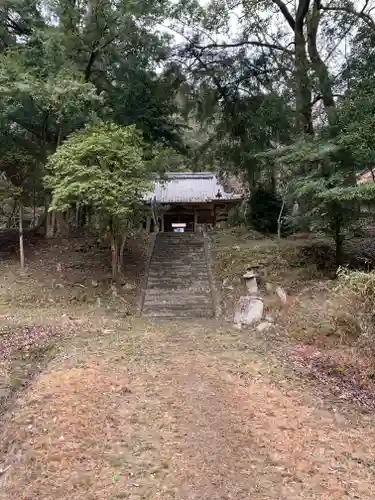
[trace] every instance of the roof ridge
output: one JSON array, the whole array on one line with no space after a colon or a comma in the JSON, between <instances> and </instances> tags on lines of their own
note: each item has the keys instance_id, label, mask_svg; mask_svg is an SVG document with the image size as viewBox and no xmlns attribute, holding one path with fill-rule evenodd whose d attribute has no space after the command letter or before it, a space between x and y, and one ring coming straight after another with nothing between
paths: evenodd
<instances>
[{"instance_id":1,"label":"roof ridge","mask_svg":"<svg viewBox=\"0 0 375 500\"><path fill-rule=\"evenodd\" d=\"M226 200L235 199L241 199L238 195L226 192L217 175L213 172L167 172L164 177L162 175L156 182L152 193L150 193L150 198L155 197L157 202L161 203L202 202L212 201L216 199Z\"/></svg>"}]
</instances>

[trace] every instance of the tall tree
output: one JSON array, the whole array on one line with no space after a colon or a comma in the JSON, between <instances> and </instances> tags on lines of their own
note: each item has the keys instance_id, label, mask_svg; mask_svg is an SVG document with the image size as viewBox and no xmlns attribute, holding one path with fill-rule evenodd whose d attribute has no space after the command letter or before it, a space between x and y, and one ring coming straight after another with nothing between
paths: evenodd
<instances>
[{"instance_id":1,"label":"tall tree","mask_svg":"<svg viewBox=\"0 0 375 500\"><path fill-rule=\"evenodd\" d=\"M88 126L82 131L72 134L48 160L48 174L45 180L52 193L51 209L63 211L75 203L92 208L103 229L108 228L111 240L112 258L112 274L115 279L121 270L123 242L131 228L140 220L145 192L151 188L151 176L144 158L144 151L141 136L134 127L122 127L112 124L104 124L95 126Z\"/></svg>"}]
</instances>

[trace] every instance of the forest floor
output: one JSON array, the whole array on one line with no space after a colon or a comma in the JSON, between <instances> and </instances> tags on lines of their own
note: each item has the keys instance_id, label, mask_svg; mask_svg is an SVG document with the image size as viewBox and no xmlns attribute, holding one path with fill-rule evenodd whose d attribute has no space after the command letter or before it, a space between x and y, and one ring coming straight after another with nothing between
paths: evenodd
<instances>
[{"instance_id":1,"label":"forest floor","mask_svg":"<svg viewBox=\"0 0 375 500\"><path fill-rule=\"evenodd\" d=\"M88 281L82 282L83 258L77 276L63 271L73 257L72 251L50 248L44 244L29 255L29 276L43 286L27 288L30 295L19 293L30 285L25 275L19 275L15 261L1 263L2 287L0 291L0 332L2 410L0 424L0 499L45 500L65 499L82 500L146 499L150 500L299 499L375 499L375 428L371 400L354 401L335 390L338 381L324 383L294 356L306 343L310 330L300 318L300 336L284 334L292 311L297 315L296 304L310 293L310 301L303 306L319 318L318 301L311 292L312 283L299 288L294 280L283 282L293 300L286 311L267 298L268 313L274 315L277 327L265 334L252 330L237 331L224 321L143 321L130 315L139 271L142 266L142 252L128 251L130 273L124 284L124 296L115 303L105 295L98 303L101 280L94 270ZM227 239L219 245L217 276L228 252L238 252ZM88 289L82 300L71 293L75 282L81 282ZM328 288L327 282L320 275L313 285ZM35 259L39 251L45 252L42 267ZM239 271L227 266L227 271L233 279ZM51 286L51 278L64 287Z\"/></svg>"}]
</instances>

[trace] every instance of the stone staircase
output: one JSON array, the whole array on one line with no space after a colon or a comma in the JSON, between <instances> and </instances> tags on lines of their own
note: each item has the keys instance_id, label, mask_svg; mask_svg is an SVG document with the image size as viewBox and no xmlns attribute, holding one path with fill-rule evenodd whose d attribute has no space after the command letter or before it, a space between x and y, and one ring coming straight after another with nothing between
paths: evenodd
<instances>
[{"instance_id":1,"label":"stone staircase","mask_svg":"<svg viewBox=\"0 0 375 500\"><path fill-rule=\"evenodd\" d=\"M157 233L156 239L150 263L146 288L143 302L142 315L152 317L214 317L214 307L208 267L206 257L204 235L194 233Z\"/></svg>"}]
</instances>

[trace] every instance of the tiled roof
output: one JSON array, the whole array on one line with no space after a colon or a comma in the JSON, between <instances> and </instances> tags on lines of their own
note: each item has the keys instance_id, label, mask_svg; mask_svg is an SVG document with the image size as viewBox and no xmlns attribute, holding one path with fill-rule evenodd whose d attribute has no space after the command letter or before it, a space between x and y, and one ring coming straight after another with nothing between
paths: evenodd
<instances>
[{"instance_id":1,"label":"tiled roof","mask_svg":"<svg viewBox=\"0 0 375 500\"><path fill-rule=\"evenodd\" d=\"M164 180L155 182L155 190L147 195L148 199L156 198L156 202L161 203L201 202L206 202L221 199L225 200L242 199L241 195L226 192L214 173L209 172L187 173L167 173ZM216 195L221 192L221 197Z\"/></svg>"}]
</instances>

